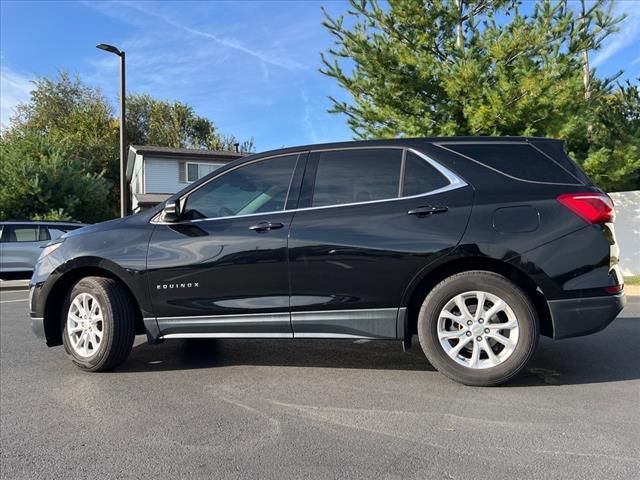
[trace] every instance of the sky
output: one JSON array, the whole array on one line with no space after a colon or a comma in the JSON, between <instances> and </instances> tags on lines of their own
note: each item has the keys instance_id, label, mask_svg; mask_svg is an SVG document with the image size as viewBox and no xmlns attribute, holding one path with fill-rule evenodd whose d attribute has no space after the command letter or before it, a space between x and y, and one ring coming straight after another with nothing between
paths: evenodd
<instances>
[{"instance_id":1,"label":"sky","mask_svg":"<svg viewBox=\"0 0 640 480\"><path fill-rule=\"evenodd\" d=\"M5 127L17 103L28 101L33 79L38 76L55 76L61 69L78 74L85 83L99 88L115 108L118 100L118 57L94 48L97 43L112 43L127 53L127 93L147 93L158 98L180 101L192 105L197 114L211 118L222 133L233 134L241 140L253 138L258 151L289 146L351 139L352 135L343 116L328 113L331 103L328 97L348 98L334 80L319 73L320 53L332 45L332 38L322 25L322 5L334 16L347 11L348 3L341 1L202 1L198 2L150 1L81 1L73 2L0 0L0 121ZM625 78L637 78L640 71L640 0L620 0L616 8L630 16L622 25L620 34L610 37L591 60L600 75L609 76L623 68Z\"/></svg>"}]
</instances>

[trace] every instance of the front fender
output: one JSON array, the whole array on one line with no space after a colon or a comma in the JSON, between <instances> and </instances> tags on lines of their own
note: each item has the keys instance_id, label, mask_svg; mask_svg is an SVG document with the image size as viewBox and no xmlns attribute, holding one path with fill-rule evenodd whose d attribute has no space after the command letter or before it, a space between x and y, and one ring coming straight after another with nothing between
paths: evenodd
<instances>
[{"instance_id":1,"label":"front fender","mask_svg":"<svg viewBox=\"0 0 640 480\"><path fill-rule=\"evenodd\" d=\"M39 281L35 272L31 283L35 290L31 307L31 315L37 317L44 317L46 302L50 295L59 290L61 285L68 285L70 277L74 279L89 275L101 275L112 277L122 282L129 290L140 307L143 315L150 314L150 306L149 295L143 271L127 269L108 259L90 256L71 259L52 270L44 281Z\"/></svg>"}]
</instances>

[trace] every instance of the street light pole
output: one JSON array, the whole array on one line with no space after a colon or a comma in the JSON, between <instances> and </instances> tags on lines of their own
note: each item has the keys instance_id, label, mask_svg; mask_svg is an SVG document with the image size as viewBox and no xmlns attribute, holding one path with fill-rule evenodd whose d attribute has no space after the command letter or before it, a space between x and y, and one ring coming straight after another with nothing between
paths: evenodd
<instances>
[{"instance_id":1,"label":"street light pole","mask_svg":"<svg viewBox=\"0 0 640 480\"><path fill-rule=\"evenodd\" d=\"M128 215L128 206L129 202L128 193L128 187L126 179L127 157L127 144L126 131L125 114L126 110L125 73L125 52L121 50L120 59L120 185L121 217L124 217Z\"/></svg>"},{"instance_id":2,"label":"street light pole","mask_svg":"<svg viewBox=\"0 0 640 480\"><path fill-rule=\"evenodd\" d=\"M111 45L105 44L98 44L97 48L120 56L120 84L119 88L120 92L120 179L120 207L121 217L128 216L128 191L126 179L127 151L126 126L125 120L126 102L125 79L125 52Z\"/></svg>"}]
</instances>

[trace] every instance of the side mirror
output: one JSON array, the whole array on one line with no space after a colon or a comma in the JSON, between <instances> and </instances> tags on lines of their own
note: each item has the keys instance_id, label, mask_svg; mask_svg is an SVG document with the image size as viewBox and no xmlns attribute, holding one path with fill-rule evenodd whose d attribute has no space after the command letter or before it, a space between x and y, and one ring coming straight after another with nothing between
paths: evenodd
<instances>
[{"instance_id":1,"label":"side mirror","mask_svg":"<svg viewBox=\"0 0 640 480\"><path fill-rule=\"evenodd\" d=\"M180 208L180 204L178 200L171 200L166 203L163 209L163 220L166 222L175 222L179 220L181 215Z\"/></svg>"}]
</instances>

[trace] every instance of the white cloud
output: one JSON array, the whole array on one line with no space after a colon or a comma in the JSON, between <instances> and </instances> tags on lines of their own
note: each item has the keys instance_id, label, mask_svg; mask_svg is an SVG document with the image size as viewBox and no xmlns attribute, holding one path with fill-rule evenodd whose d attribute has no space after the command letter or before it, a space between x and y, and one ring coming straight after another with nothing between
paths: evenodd
<instances>
[{"instance_id":1,"label":"white cloud","mask_svg":"<svg viewBox=\"0 0 640 480\"><path fill-rule=\"evenodd\" d=\"M19 73L14 71L5 65L0 65L0 125L2 129L8 126L9 120L13 115L16 106L20 103L28 101L33 86L31 79Z\"/></svg>"},{"instance_id":2,"label":"white cloud","mask_svg":"<svg viewBox=\"0 0 640 480\"><path fill-rule=\"evenodd\" d=\"M618 32L605 41L604 46L601 50L597 52L592 62L592 66L597 66L602 64L622 50L631 45L636 44L640 41L640 7L640 2L619 2L616 10L616 14L626 14L627 18L621 23L619 32Z\"/></svg>"},{"instance_id":3,"label":"white cloud","mask_svg":"<svg viewBox=\"0 0 640 480\"><path fill-rule=\"evenodd\" d=\"M271 52L248 47L241 42L235 39L226 37L195 28L179 22L161 14L156 11L144 7L138 3L128 2L123 4L138 11L148 17L154 17L166 23L166 24L181 30L194 36L211 40L224 47L240 52L257 59L266 64L283 68L287 70L295 70L304 68L303 65L284 56Z\"/></svg>"},{"instance_id":4,"label":"white cloud","mask_svg":"<svg viewBox=\"0 0 640 480\"><path fill-rule=\"evenodd\" d=\"M325 103L317 100L325 97L325 88L332 88L332 82L319 75L314 67L318 61L318 51L324 44L327 34L320 26L321 15L318 4L313 8L301 3L287 3L285 8L273 8L260 2L233 3L233 10L223 3L188 3L189 8L183 8L184 3L164 2L94 2L85 6L130 25L137 23L130 33L113 38L99 39L116 45L127 52L127 93L147 93L157 98L181 101L194 106L196 113L212 119L223 133L232 133L241 138L254 138L259 149L332 140L345 137L343 122L336 124L335 117L328 121ZM85 60L88 68L81 72L84 80L100 89L115 104L117 100L118 60L115 56L92 52ZM263 21L267 10L270 16L268 22Z\"/></svg>"},{"instance_id":5,"label":"white cloud","mask_svg":"<svg viewBox=\"0 0 640 480\"><path fill-rule=\"evenodd\" d=\"M314 121L312 117L311 107L309 98L305 89L301 88L300 92L303 103L303 121L305 129L307 135L310 139L312 143L319 143L319 137L314 127Z\"/></svg>"}]
</instances>

